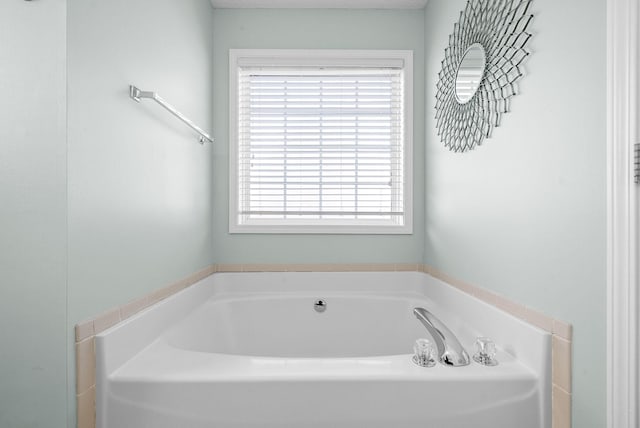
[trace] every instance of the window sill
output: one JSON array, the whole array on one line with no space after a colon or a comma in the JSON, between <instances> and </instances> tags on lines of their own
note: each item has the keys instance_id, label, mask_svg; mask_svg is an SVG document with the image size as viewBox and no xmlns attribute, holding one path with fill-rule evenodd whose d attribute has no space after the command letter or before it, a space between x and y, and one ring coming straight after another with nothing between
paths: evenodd
<instances>
[{"instance_id":1,"label":"window sill","mask_svg":"<svg viewBox=\"0 0 640 428\"><path fill-rule=\"evenodd\" d=\"M266 225L245 224L241 225L229 225L229 234L333 234L356 235L409 235L413 234L412 225L342 225Z\"/></svg>"}]
</instances>

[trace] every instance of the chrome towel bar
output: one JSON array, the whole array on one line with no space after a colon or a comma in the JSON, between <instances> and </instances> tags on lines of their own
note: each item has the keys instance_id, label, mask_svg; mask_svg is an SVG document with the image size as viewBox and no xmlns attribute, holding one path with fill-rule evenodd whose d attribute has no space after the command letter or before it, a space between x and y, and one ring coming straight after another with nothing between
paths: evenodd
<instances>
[{"instance_id":1,"label":"chrome towel bar","mask_svg":"<svg viewBox=\"0 0 640 428\"><path fill-rule=\"evenodd\" d=\"M157 93L149 91L142 91L138 88L130 84L129 91L130 98L137 102L144 98L152 99L199 134L199 141L202 145L206 142L213 143L213 140L208 134L168 103L161 98Z\"/></svg>"}]
</instances>

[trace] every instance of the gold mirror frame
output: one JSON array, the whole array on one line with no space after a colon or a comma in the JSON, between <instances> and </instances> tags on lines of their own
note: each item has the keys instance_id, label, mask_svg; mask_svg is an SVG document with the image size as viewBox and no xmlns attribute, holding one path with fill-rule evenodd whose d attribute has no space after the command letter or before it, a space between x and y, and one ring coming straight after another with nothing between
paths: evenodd
<instances>
[{"instance_id":1,"label":"gold mirror frame","mask_svg":"<svg viewBox=\"0 0 640 428\"><path fill-rule=\"evenodd\" d=\"M436 126L441 140L448 149L455 152L465 152L482 143L484 139L490 137L494 127L499 126L503 114L509 111L510 99L517 94L516 83L523 75L522 64L529 54L525 47L532 35L526 31L533 17L528 11L533 0L469 0L450 36L436 87ZM486 65L483 77L474 95L464 104L460 103L456 96L456 80L459 67L466 52L473 44L480 44L484 49L486 56Z\"/></svg>"}]
</instances>

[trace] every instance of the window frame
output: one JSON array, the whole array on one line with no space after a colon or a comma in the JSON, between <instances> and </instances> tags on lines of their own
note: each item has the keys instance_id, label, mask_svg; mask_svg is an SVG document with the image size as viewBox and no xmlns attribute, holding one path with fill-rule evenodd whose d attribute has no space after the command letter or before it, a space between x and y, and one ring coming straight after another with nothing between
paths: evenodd
<instances>
[{"instance_id":1,"label":"window frame","mask_svg":"<svg viewBox=\"0 0 640 428\"><path fill-rule=\"evenodd\" d=\"M404 234L413 234L413 50L327 50L275 49L229 49L229 233L234 234ZM239 209L238 154L239 143L238 139L239 109L238 102L239 86L238 77L241 62L267 66L325 66L382 67L398 60L402 61L402 69L404 82L403 105L403 210L404 224L395 225L383 220L375 221L367 220L365 224L340 224L341 220L334 221L322 220L323 224L311 224L305 221L292 221L288 224L270 224L266 222L255 221L250 224L240 223Z\"/></svg>"}]
</instances>

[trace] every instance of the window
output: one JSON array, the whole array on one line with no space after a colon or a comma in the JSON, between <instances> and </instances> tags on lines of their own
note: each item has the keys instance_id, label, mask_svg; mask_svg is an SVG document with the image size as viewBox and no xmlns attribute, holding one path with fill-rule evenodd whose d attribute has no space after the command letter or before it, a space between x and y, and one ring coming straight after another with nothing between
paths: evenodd
<instances>
[{"instance_id":1,"label":"window","mask_svg":"<svg viewBox=\"0 0 640 428\"><path fill-rule=\"evenodd\" d=\"M408 234L412 232L411 214L412 84L412 53L408 51L276 50L230 50L230 154L230 233L351 233Z\"/></svg>"}]
</instances>

